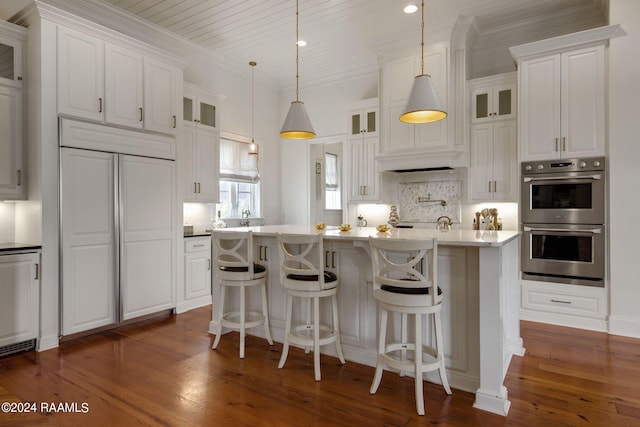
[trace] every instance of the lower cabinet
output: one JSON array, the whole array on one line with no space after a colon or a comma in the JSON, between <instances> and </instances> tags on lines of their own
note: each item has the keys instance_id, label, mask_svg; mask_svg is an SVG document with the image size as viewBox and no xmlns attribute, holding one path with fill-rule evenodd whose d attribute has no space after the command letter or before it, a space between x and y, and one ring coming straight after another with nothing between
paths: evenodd
<instances>
[{"instance_id":1,"label":"lower cabinet","mask_svg":"<svg viewBox=\"0 0 640 427\"><path fill-rule=\"evenodd\" d=\"M204 306L212 303L212 271L211 240L210 236L186 237L184 243L184 290L179 297L175 312L180 313L196 308Z\"/></svg>"},{"instance_id":2,"label":"lower cabinet","mask_svg":"<svg viewBox=\"0 0 640 427\"><path fill-rule=\"evenodd\" d=\"M527 320L573 327L603 331L607 331L608 301L608 292L606 288L524 280L522 284L520 316L522 320Z\"/></svg>"},{"instance_id":3,"label":"lower cabinet","mask_svg":"<svg viewBox=\"0 0 640 427\"><path fill-rule=\"evenodd\" d=\"M40 253L21 253L15 254L0 255L0 347L11 345L38 338L39 324L39 273Z\"/></svg>"}]
</instances>

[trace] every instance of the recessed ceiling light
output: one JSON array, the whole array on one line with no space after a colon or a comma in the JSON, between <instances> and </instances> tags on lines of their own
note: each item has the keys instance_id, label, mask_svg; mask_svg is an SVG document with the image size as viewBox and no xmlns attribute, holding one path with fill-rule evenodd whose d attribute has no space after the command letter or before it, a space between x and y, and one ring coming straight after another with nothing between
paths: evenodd
<instances>
[{"instance_id":1,"label":"recessed ceiling light","mask_svg":"<svg viewBox=\"0 0 640 427\"><path fill-rule=\"evenodd\" d=\"M417 5L413 4L409 4L411 5L408 5L403 9L404 13L411 14L411 13L415 13L418 9Z\"/></svg>"},{"instance_id":2,"label":"recessed ceiling light","mask_svg":"<svg viewBox=\"0 0 640 427\"><path fill-rule=\"evenodd\" d=\"M303 47L307 45L307 42L303 40L299 40L297 43L298 46Z\"/></svg>"}]
</instances>

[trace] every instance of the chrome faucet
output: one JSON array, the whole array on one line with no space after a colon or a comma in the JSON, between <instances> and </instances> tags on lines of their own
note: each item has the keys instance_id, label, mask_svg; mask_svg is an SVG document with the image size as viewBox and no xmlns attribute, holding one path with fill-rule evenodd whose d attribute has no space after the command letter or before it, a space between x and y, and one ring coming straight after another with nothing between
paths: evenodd
<instances>
[{"instance_id":1,"label":"chrome faucet","mask_svg":"<svg viewBox=\"0 0 640 427\"><path fill-rule=\"evenodd\" d=\"M247 226L247 228L250 224L249 218L250 212L248 209L243 209L241 213L242 218L240 222L240 226Z\"/></svg>"}]
</instances>

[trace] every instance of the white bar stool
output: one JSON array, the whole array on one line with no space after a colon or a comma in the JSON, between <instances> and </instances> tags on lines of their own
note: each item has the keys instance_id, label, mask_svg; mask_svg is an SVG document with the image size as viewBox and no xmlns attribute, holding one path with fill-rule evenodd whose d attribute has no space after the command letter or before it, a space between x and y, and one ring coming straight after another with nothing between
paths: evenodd
<instances>
[{"instance_id":1,"label":"white bar stool","mask_svg":"<svg viewBox=\"0 0 640 427\"><path fill-rule=\"evenodd\" d=\"M370 390L370 394L375 394L381 382L383 370L389 368L399 371L401 376L406 372L413 372L415 379L415 390L416 408L419 415L425 415L423 392L423 372L438 370L442 384L447 394L451 394L445 368L442 331L440 314L442 307L443 296L442 291L437 285L437 240L400 240L378 239L369 237L373 270L373 293L381 310L380 326L378 338L378 354L375 374ZM401 313L401 337L399 342L386 343L388 311ZM423 345L422 338L422 315L432 315L435 333L435 347ZM410 313L415 316L414 337L413 342L407 342L407 317ZM413 360L406 359L407 351L413 350ZM424 264L426 260L426 273L422 272Z\"/></svg>"},{"instance_id":2,"label":"white bar stool","mask_svg":"<svg viewBox=\"0 0 640 427\"><path fill-rule=\"evenodd\" d=\"M312 346L314 354L314 373L316 382L321 380L320 361L320 346L335 342L337 354L341 363L345 363L340 340L337 299L338 279L334 272L324 270L323 255L323 235L294 235L277 233L281 269L280 273L282 285L286 288L287 296L285 331L283 349L278 368L283 368L287 358L290 344L304 346L307 353ZM293 297L307 299L306 323L292 328L293 302ZM332 318L333 325L321 324L319 317L320 308L319 299L331 296ZM313 311L313 321L309 312ZM314 304L311 311L311 300Z\"/></svg>"},{"instance_id":3,"label":"white bar stool","mask_svg":"<svg viewBox=\"0 0 640 427\"><path fill-rule=\"evenodd\" d=\"M273 345L269 327L266 288L267 271L265 267L253 262L253 240L252 231L212 231L213 255L215 266L214 270L220 285L218 321L216 336L211 349L216 349L220 341L223 327L240 331L240 348L239 353L241 359L245 357L245 331L249 328L264 325L266 338L270 345ZM246 288L256 286L261 287L262 312L246 311ZM240 296L240 311L224 312L225 292L226 287L239 288Z\"/></svg>"}]
</instances>

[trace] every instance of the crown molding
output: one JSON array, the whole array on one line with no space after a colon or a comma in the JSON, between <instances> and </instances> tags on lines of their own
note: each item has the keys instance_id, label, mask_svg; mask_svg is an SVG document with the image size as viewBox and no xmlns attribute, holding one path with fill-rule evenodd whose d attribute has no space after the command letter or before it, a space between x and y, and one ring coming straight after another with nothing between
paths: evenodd
<instances>
[{"instance_id":1,"label":"crown molding","mask_svg":"<svg viewBox=\"0 0 640 427\"><path fill-rule=\"evenodd\" d=\"M22 26L18 25L14 23L4 21L0 21L0 36L3 36L19 40L25 42L27 39L28 30Z\"/></svg>"},{"instance_id":2,"label":"crown molding","mask_svg":"<svg viewBox=\"0 0 640 427\"><path fill-rule=\"evenodd\" d=\"M509 50L513 58L518 61L526 58L543 54L549 54L558 53L564 50L591 44L605 42L612 38L625 35L627 33L617 24L596 28L565 35L512 47Z\"/></svg>"}]
</instances>

